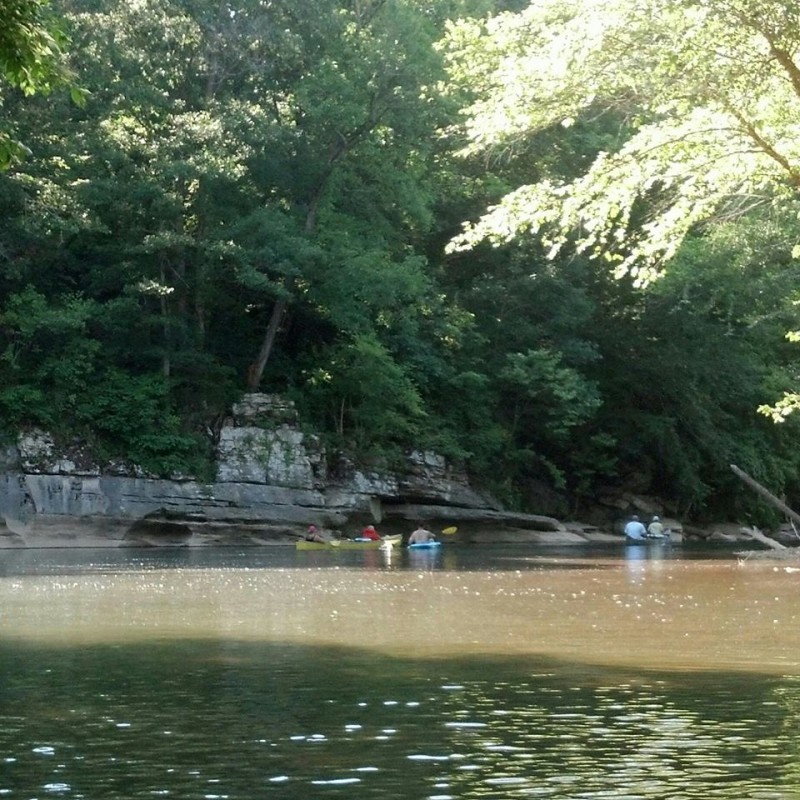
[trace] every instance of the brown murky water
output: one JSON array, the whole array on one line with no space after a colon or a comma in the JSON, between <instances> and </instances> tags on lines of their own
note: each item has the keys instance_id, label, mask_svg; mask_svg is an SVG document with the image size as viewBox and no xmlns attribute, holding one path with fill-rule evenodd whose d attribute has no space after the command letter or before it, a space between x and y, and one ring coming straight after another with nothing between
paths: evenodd
<instances>
[{"instance_id":1,"label":"brown murky water","mask_svg":"<svg viewBox=\"0 0 800 800\"><path fill-rule=\"evenodd\" d=\"M800 733L800 571L788 564L739 563L736 558L631 549L596 553L450 548L439 554L296 553L280 547L248 552L0 552L0 798L69 797L91 800L169 797L227 800L326 798L416 800L486 798L702 800L786 800L800 796L796 746Z\"/></svg>"},{"instance_id":2,"label":"brown murky water","mask_svg":"<svg viewBox=\"0 0 800 800\"><path fill-rule=\"evenodd\" d=\"M431 562L396 564L401 554L366 569L362 563L344 566L319 559L305 568L267 567L176 568L49 575L19 575L0 580L0 637L66 645L87 643L124 643L152 638L223 638L343 646L422 658L472 654L516 655L531 654L598 664L677 669L732 669L800 675L800 569L782 564L746 563L735 560L664 560L510 554L499 558L489 569L433 569Z\"/></svg>"}]
</instances>

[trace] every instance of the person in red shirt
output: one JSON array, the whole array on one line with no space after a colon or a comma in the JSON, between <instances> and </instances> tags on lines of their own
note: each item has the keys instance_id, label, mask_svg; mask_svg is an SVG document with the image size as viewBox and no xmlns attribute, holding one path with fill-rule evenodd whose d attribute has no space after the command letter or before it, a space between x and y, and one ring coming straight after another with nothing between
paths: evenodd
<instances>
[{"instance_id":1,"label":"person in red shirt","mask_svg":"<svg viewBox=\"0 0 800 800\"><path fill-rule=\"evenodd\" d=\"M312 524L308 528L305 536L305 540L307 541L324 543L326 540L316 526Z\"/></svg>"},{"instance_id":2,"label":"person in red shirt","mask_svg":"<svg viewBox=\"0 0 800 800\"><path fill-rule=\"evenodd\" d=\"M375 540L380 540L382 537L378 533L373 525L368 525L362 532L361 537L366 539Z\"/></svg>"}]
</instances>

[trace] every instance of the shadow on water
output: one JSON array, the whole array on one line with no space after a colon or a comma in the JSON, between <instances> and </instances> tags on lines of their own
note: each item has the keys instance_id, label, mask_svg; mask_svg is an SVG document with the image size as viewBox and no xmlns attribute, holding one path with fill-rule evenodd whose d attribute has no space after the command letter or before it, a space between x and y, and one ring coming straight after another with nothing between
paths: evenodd
<instances>
[{"instance_id":1,"label":"shadow on water","mask_svg":"<svg viewBox=\"0 0 800 800\"><path fill-rule=\"evenodd\" d=\"M790 797L800 790L795 741L800 725L800 681L738 673L660 672L605 668L543 658L478 657L423 660L383 656L357 649L224 640L186 640L121 646L54 648L30 644L0 645L0 758L0 791L11 796L233 798L275 797L290 800L307 797L406 798L592 798L597 797L699 798Z\"/></svg>"},{"instance_id":2,"label":"shadow on water","mask_svg":"<svg viewBox=\"0 0 800 800\"><path fill-rule=\"evenodd\" d=\"M734 559L687 559L655 551L506 548L453 548L422 561L403 551L382 560L379 553L296 553L292 547L240 550L110 551L0 554L0 797L247 799L377 798L441 800L532 797L559 800L598 800L605 798L776 800L800 795L797 744L800 725L799 584L790 571L738 569Z\"/></svg>"}]
</instances>

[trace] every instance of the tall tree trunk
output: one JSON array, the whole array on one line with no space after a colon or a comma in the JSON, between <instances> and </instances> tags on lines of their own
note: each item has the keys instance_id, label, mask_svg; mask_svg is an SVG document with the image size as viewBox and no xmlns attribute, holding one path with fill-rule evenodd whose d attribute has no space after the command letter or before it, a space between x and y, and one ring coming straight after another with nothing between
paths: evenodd
<instances>
[{"instance_id":1,"label":"tall tree trunk","mask_svg":"<svg viewBox=\"0 0 800 800\"><path fill-rule=\"evenodd\" d=\"M165 378L169 378L171 373L171 363L170 359L171 345L171 339L170 326L167 296L162 292L160 295L160 308L162 320L162 326L164 341L164 345L162 359L162 373ZM166 285L166 277L163 259L162 257L160 268L160 279L162 287Z\"/></svg>"},{"instance_id":2,"label":"tall tree trunk","mask_svg":"<svg viewBox=\"0 0 800 800\"><path fill-rule=\"evenodd\" d=\"M288 298L279 298L274 305L268 325L257 359L248 367L246 384L248 391L253 392L258 390L267 363L272 352L279 328L285 316L288 306ZM317 212L322 195L330 173L328 172L320 185L311 196L304 226L304 230L307 235L312 234L316 226Z\"/></svg>"},{"instance_id":3,"label":"tall tree trunk","mask_svg":"<svg viewBox=\"0 0 800 800\"><path fill-rule=\"evenodd\" d=\"M288 301L283 298L279 298L274 305L268 326L256 361L251 364L247 372L247 391L254 392L258 390L263 374L266 365L274 345L278 330L288 307Z\"/></svg>"},{"instance_id":4,"label":"tall tree trunk","mask_svg":"<svg viewBox=\"0 0 800 800\"><path fill-rule=\"evenodd\" d=\"M327 165L309 198L304 227L305 234L310 236L316 231L319 207L336 164L351 150L356 141L373 128L381 116L372 105L366 120L348 137L340 133L329 149ZM258 357L247 369L247 391L256 391L261 381L266 364L269 358L281 323L288 307L288 300L281 298L276 301ZM384 0L378 0L374 7L376 11L383 4Z\"/></svg>"},{"instance_id":5,"label":"tall tree trunk","mask_svg":"<svg viewBox=\"0 0 800 800\"><path fill-rule=\"evenodd\" d=\"M195 340L198 350L202 352L205 348L206 328L206 311L202 299L197 299L195 303L195 313L196 327Z\"/></svg>"}]
</instances>

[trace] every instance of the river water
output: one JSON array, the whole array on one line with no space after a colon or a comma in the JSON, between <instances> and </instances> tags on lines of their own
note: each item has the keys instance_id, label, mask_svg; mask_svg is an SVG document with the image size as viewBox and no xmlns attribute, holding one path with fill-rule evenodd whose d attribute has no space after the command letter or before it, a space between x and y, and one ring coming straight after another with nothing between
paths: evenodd
<instances>
[{"instance_id":1,"label":"river water","mask_svg":"<svg viewBox=\"0 0 800 800\"><path fill-rule=\"evenodd\" d=\"M445 545L440 552L296 552L290 547L208 550L0 550L0 798L221 798L443 800L473 798L769 800L800 797L800 564L742 561L730 552L704 552L685 547L574 549Z\"/></svg>"}]
</instances>

